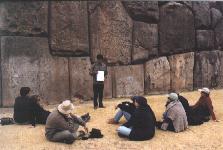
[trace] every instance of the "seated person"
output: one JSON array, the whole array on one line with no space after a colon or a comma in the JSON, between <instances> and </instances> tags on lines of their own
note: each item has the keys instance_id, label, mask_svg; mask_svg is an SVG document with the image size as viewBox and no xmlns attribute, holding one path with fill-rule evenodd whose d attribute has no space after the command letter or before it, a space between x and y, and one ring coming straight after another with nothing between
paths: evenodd
<instances>
[{"instance_id":1,"label":"seated person","mask_svg":"<svg viewBox=\"0 0 223 150\"><path fill-rule=\"evenodd\" d=\"M159 129L172 131L176 132L180 132L186 130L188 126L187 118L186 113L181 103L178 99L178 95L175 93L170 93L168 97L168 100L166 104L166 110L163 115L163 119L165 119L161 122L157 122L156 125Z\"/></svg>"},{"instance_id":2,"label":"seated person","mask_svg":"<svg viewBox=\"0 0 223 150\"><path fill-rule=\"evenodd\" d=\"M20 94L21 96L16 97L14 105L14 114L13 116L15 123L20 124L33 124L31 125L35 126L34 107L32 101L30 99L30 90L32 90L28 87L22 87L20 90Z\"/></svg>"},{"instance_id":3,"label":"seated person","mask_svg":"<svg viewBox=\"0 0 223 150\"><path fill-rule=\"evenodd\" d=\"M191 111L195 114L201 117L203 121L209 121L211 116L212 120L217 121L215 114L213 110L213 107L212 102L210 96L210 90L207 88L203 88L198 90L201 92L201 96L198 101L197 101L195 105L191 106Z\"/></svg>"},{"instance_id":4,"label":"seated person","mask_svg":"<svg viewBox=\"0 0 223 150\"><path fill-rule=\"evenodd\" d=\"M48 140L54 142L60 142L64 143L71 144L77 139L81 138L82 135L83 137L83 130L82 132L78 132L79 125L83 126L86 132L88 132L88 130L86 126L86 122L84 122L81 118L76 116L71 113L73 111L74 107L70 100L65 100L58 106L56 110L51 113L50 114L47 119L46 124L45 131L45 135Z\"/></svg>"},{"instance_id":5,"label":"seated person","mask_svg":"<svg viewBox=\"0 0 223 150\"><path fill-rule=\"evenodd\" d=\"M30 99L33 105L33 109L34 113L35 121L36 124L45 124L48 116L49 116L50 112L44 109L40 104L40 97L38 95L34 95L30 97Z\"/></svg>"},{"instance_id":6,"label":"seated person","mask_svg":"<svg viewBox=\"0 0 223 150\"><path fill-rule=\"evenodd\" d=\"M130 140L139 141L148 140L152 138L155 134L155 125L156 119L154 114L152 110L148 104L147 105L147 101L144 97L140 96L135 96L134 98L133 96L133 101L136 108L130 119L124 124L117 129L118 133L121 137L126 137L130 139Z\"/></svg>"},{"instance_id":7,"label":"seated person","mask_svg":"<svg viewBox=\"0 0 223 150\"><path fill-rule=\"evenodd\" d=\"M122 116L124 116L127 121L128 121L134 112L136 108L134 104L135 98L136 97L131 97L132 102L133 101L132 103L127 101L123 102L120 104L119 104L114 108L116 109L120 108L119 109L114 118L110 119L109 119L108 123L111 124L118 124L120 119L121 119Z\"/></svg>"}]
</instances>

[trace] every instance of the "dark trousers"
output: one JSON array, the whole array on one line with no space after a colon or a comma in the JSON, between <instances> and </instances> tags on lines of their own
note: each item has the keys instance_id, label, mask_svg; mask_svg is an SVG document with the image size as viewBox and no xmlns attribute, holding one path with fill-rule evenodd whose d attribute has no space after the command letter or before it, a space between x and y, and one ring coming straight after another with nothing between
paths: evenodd
<instances>
[{"instance_id":1,"label":"dark trousers","mask_svg":"<svg viewBox=\"0 0 223 150\"><path fill-rule=\"evenodd\" d=\"M94 99L94 107L98 106L98 102L99 103L99 107L103 107L103 102L102 104L103 96L104 84L93 84ZM99 101L98 99L99 97Z\"/></svg>"}]
</instances>

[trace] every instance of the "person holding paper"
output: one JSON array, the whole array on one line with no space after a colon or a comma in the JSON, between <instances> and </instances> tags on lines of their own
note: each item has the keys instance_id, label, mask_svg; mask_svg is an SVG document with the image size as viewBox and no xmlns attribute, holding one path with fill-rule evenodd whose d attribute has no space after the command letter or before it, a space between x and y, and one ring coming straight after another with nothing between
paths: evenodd
<instances>
[{"instance_id":1,"label":"person holding paper","mask_svg":"<svg viewBox=\"0 0 223 150\"><path fill-rule=\"evenodd\" d=\"M93 78L93 84L94 100L94 109L100 108L104 108L103 101L102 103L103 97L104 83L105 77L108 73L107 70L107 66L104 62L104 60L103 55L99 54L97 56L97 60L92 66L90 70L90 74Z\"/></svg>"}]
</instances>

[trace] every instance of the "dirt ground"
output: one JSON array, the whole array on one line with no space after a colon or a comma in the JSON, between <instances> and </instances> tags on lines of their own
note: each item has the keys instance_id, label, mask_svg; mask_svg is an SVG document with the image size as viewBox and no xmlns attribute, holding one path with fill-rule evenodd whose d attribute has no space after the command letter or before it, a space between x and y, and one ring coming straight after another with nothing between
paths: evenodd
<instances>
[{"instance_id":1,"label":"dirt ground","mask_svg":"<svg viewBox=\"0 0 223 150\"><path fill-rule=\"evenodd\" d=\"M107 119L111 118L115 113L115 105L126 99L110 99L105 101L106 109L101 109L93 110L92 103L88 102L83 104L76 104L74 113L80 115L86 112L89 112L91 116L91 120L88 124L89 129L93 128L93 127L101 129L103 134L104 134L104 138L100 139L92 139L84 141L75 141L72 145L68 145L59 143L53 143L46 140L44 134L44 125L37 125L34 129L26 125L16 125L0 126L0 148L6 150L18 150L23 149L34 150L46 150L50 149L55 150L75 149L88 150L98 149L103 150L122 150L129 149L127 150L135 149L142 150L140 149L152 150L156 149L160 150L167 149L182 149L186 150L189 149L191 150L196 149L209 150L216 149L223 150L223 90L212 90L211 96L213 103L216 115L220 122L216 122L210 121L199 126L190 126L185 132L177 133L166 132L157 130L155 136L152 140L139 142L129 141L125 139L122 139L117 136L116 131L119 125L110 125L106 123ZM166 101L166 95L159 95L157 96L148 96L148 102L154 111L156 116L157 120L160 120L164 109L164 105ZM199 92L195 91L193 92L181 93L188 99L190 104L194 104L200 96ZM12 109L2 108L0 111L0 117L7 116L12 116ZM56 107L54 106L48 106L47 109L52 110ZM126 121L123 119L120 124Z\"/></svg>"}]
</instances>

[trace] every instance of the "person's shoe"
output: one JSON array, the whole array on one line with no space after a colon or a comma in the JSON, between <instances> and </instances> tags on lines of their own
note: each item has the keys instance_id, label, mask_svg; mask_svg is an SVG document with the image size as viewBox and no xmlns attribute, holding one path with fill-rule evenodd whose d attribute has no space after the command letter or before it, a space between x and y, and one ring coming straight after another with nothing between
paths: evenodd
<instances>
[{"instance_id":1,"label":"person's shoe","mask_svg":"<svg viewBox=\"0 0 223 150\"><path fill-rule=\"evenodd\" d=\"M94 106L95 111L98 107L99 106Z\"/></svg>"},{"instance_id":2,"label":"person's shoe","mask_svg":"<svg viewBox=\"0 0 223 150\"><path fill-rule=\"evenodd\" d=\"M115 121L113 117L112 119L110 119L106 122L109 124L117 124L119 123Z\"/></svg>"},{"instance_id":3,"label":"person's shoe","mask_svg":"<svg viewBox=\"0 0 223 150\"><path fill-rule=\"evenodd\" d=\"M102 105L103 106L99 106L99 108L106 108L106 107Z\"/></svg>"}]
</instances>

